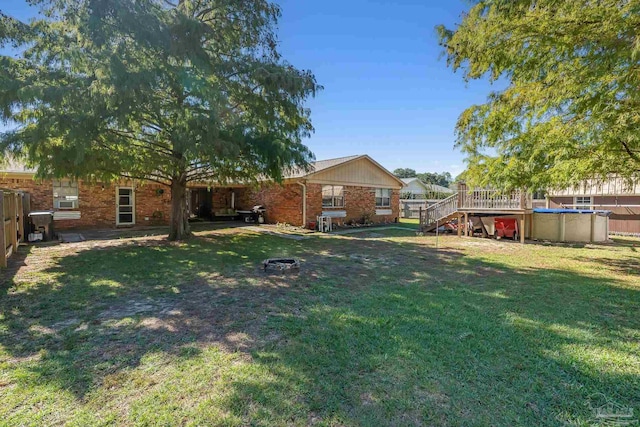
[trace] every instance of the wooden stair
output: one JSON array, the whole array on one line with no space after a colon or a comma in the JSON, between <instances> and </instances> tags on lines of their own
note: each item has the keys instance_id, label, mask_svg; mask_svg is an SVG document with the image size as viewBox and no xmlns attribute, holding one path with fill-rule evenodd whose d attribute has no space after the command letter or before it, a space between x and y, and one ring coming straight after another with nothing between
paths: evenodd
<instances>
[{"instance_id":1,"label":"wooden stair","mask_svg":"<svg viewBox=\"0 0 640 427\"><path fill-rule=\"evenodd\" d=\"M451 221L455 220L458 216L457 211L445 217L439 219L435 222L434 222L429 225L424 225L421 227L421 231L426 232L431 232L435 230L437 228Z\"/></svg>"},{"instance_id":2,"label":"wooden stair","mask_svg":"<svg viewBox=\"0 0 640 427\"><path fill-rule=\"evenodd\" d=\"M428 207L422 214L420 219L421 231L425 232L429 232L434 230L440 226L458 217L458 202L459 198L457 193L452 195Z\"/></svg>"}]
</instances>

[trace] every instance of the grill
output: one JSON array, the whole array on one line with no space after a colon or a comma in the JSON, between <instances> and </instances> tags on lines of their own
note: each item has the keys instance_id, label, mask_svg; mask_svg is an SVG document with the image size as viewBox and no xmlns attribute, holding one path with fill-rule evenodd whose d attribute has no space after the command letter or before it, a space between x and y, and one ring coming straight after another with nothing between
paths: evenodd
<instances>
[{"instance_id":1,"label":"grill","mask_svg":"<svg viewBox=\"0 0 640 427\"><path fill-rule=\"evenodd\" d=\"M247 223L253 223L260 224L265 223L266 219L266 209L261 205L255 205L252 209L248 210L238 210L237 212L241 218Z\"/></svg>"}]
</instances>

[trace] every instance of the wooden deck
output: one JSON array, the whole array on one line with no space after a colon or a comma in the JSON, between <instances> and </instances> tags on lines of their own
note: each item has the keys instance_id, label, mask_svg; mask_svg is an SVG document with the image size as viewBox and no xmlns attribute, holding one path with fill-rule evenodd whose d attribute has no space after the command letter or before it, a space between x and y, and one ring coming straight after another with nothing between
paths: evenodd
<instances>
[{"instance_id":1,"label":"wooden deck","mask_svg":"<svg viewBox=\"0 0 640 427\"><path fill-rule=\"evenodd\" d=\"M480 189L468 190L465 185L461 184L457 193L427 208L420 216L420 221L423 231L431 231L445 223L457 219L457 224L469 224L469 217L480 215L501 215L517 216L519 220L520 240L524 242L526 231L526 217L532 214L533 204L532 195L522 190L517 190L510 192L505 192L489 189ZM466 227L458 227L458 235L471 235L471 230Z\"/></svg>"}]
</instances>

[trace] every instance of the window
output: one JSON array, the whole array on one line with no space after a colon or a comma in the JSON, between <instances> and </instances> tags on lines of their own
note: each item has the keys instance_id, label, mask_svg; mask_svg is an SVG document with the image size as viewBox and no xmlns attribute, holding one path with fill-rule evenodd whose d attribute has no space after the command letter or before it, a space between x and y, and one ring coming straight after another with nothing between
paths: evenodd
<instances>
[{"instance_id":1,"label":"window","mask_svg":"<svg viewBox=\"0 0 640 427\"><path fill-rule=\"evenodd\" d=\"M77 181L65 180L54 180L53 183L54 209L78 209L78 185Z\"/></svg>"},{"instance_id":2,"label":"window","mask_svg":"<svg viewBox=\"0 0 640 427\"><path fill-rule=\"evenodd\" d=\"M391 198L392 190L390 189L376 189L375 192L376 203L376 207L390 207L391 205Z\"/></svg>"},{"instance_id":3,"label":"window","mask_svg":"<svg viewBox=\"0 0 640 427\"><path fill-rule=\"evenodd\" d=\"M576 208L584 208L588 209L591 208L592 204L592 198L589 196L584 196L582 197L575 197L575 202L574 204Z\"/></svg>"},{"instance_id":4,"label":"window","mask_svg":"<svg viewBox=\"0 0 640 427\"><path fill-rule=\"evenodd\" d=\"M340 207L344 207L344 191L343 186L336 186L326 185L322 187L322 208Z\"/></svg>"}]
</instances>

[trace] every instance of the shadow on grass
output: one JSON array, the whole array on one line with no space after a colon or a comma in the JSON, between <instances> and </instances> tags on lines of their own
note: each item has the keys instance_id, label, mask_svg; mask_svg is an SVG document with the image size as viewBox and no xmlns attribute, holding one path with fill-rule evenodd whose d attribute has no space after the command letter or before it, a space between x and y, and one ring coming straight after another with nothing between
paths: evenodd
<instances>
[{"instance_id":1,"label":"shadow on grass","mask_svg":"<svg viewBox=\"0 0 640 427\"><path fill-rule=\"evenodd\" d=\"M264 235L239 234L201 237L180 245L156 240L123 242L65 256L43 272L50 279L4 296L0 304L4 320L0 343L16 364L23 364L30 373L20 378L26 388L45 382L73 392L80 401L111 384L114 378L140 366L145 355L159 353L168 358L200 360L202 350L212 345L247 358L253 368L249 373L239 370L224 385L225 393L217 404L242 423L271 424L308 424L407 425L432 424L556 425L560 422L588 421L588 395L602 393L628 405L640 394L637 373L622 369L638 357L628 339L638 334L640 323L636 315L640 306L637 290L620 287L611 279L555 269L512 268L496 260L479 259L455 249L435 251L417 239L408 242L357 235L297 242ZM297 256L304 262L298 274L264 274L259 262L271 256Z\"/></svg>"}]
</instances>

